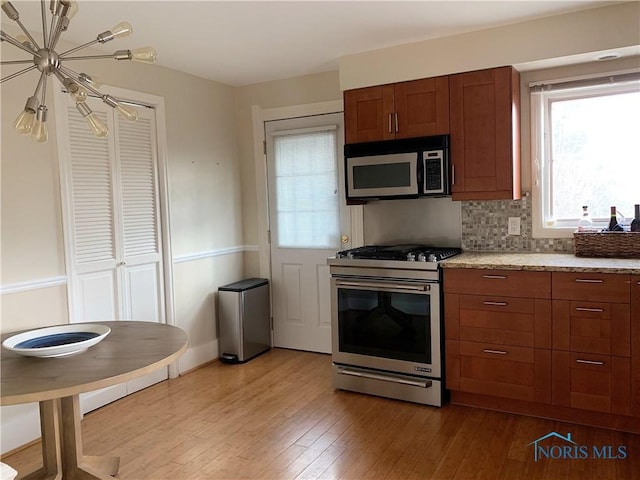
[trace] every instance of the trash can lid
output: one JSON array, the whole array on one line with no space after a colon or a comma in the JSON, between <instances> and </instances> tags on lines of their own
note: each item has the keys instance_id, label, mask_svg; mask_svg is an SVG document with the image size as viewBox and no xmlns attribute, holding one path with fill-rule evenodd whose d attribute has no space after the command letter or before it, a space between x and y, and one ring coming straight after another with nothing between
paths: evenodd
<instances>
[{"instance_id":1,"label":"trash can lid","mask_svg":"<svg viewBox=\"0 0 640 480\"><path fill-rule=\"evenodd\" d=\"M268 284L268 280L263 278L250 278L219 287L218 291L231 291L238 292L243 291L262 286Z\"/></svg>"}]
</instances>

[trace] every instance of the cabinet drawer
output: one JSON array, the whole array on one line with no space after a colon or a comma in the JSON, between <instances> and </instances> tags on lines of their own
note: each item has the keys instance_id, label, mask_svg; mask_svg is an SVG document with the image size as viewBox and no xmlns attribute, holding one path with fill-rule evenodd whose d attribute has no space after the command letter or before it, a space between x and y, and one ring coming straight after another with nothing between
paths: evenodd
<instances>
[{"instance_id":1,"label":"cabinet drawer","mask_svg":"<svg viewBox=\"0 0 640 480\"><path fill-rule=\"evenodd\" d=\"M484 295L496 295L510 297L539 298L551 298L551 272L536 272L512 270L457 269L445 269L444 276L444 291L448 293L454 293Z\"/></svg>"},{"instance_id":2,"label":"cabinet drawer","mask_svg":"<svg viewBox=\"0 0 640 480\"><path fill-rule=\"evenodd\" d=\"M554 299L573 300L581 300L597 302L625 303L629 303L630 299L630 276L621 274L580 273L560 272L553 272L552 279L552 296Z\"/></svg>"},{"instance_id":3,"label":"cabinet drawer","mask_svg":"<svg viewBox=\"0 0 640 480\"><path fill-rule=\"evenodd\" d=\"M459 295L459 338L463 340L501 345L551 348L551 305L549 300L525 298L493 296Z\"/></svg>"},{"instance_id":4,"label":"cabinet drawer","mask_svg":"<svg viewBox=\"0 0 640 480\"><path fill-rule=\"evenodd\" d=\"M628 304L619 304L579 301L553 300L553 349L577 352L622 356L628 357L630 353L630 310Z\"/></svg>"},{"instance_id":5,"label":"cabinet drawer","mask_svg":"<svg viewBox=\"0 0 640 480\"><path fill-rule=\"evenodd\" d=\"M455 374L459 391L530 401L550 403L551 399L550 386L550 374L551 350L546 350L511 346L505 347L498 347L493 344L459 341L459 359L458 370Z\"/></svg>"},{"instance_id":6,"label":"cabinet drawer","mask_svg":"<svg viewBox=\"0 0 640 480\"><path fill-rule=\"evenodd\" d=\"M630 362L629 358L557 351L553 351L553 404L573 408L625 415L630 415Z\"/></svg>"}]
</instances>

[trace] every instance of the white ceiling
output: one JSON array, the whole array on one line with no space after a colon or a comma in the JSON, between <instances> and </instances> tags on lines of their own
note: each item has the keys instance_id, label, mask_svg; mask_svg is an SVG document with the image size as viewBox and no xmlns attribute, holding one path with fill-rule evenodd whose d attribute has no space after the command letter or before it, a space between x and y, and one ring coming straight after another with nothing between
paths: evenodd
<instances>
[{"instance_id":1,"label":"white ceiling","mask_svg":"<svg viewBox=\"0 0 640 480\"><path fill-rule=\"evenodd\" d=\"M99 47L108 53L121 49L154 46L159 54L157 64L204 78L236 86L321 72L337 69L339 57L349 54L476 30L615 3L610 1L523 1L517 0L495 1L297 1L117 1L79 0L79 13L74 17L64 39L79 43L85 43L124 19L133 25L134 36L114 40ZM22 22L31 30L40 31L39 2L19 0L11 2L20 12ZM5 27L7 20L3 12L3 29L15 34L15 25Z\"/></svg>"}]
</instances>

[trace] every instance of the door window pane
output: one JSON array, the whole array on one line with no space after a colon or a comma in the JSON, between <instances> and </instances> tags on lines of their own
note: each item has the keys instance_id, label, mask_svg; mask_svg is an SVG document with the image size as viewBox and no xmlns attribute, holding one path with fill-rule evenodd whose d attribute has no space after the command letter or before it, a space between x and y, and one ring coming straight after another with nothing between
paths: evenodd
<instances>
[{"instance_id":1,"label":"door window pane","mask_svg":"<svg viewBox=\"0 0 640 480\"><path fill-rule=\"evenodd\" d=\"M277 231L277 243L278 247L299 248L334 248L339 246L340 226L336 164L337 166L337 130L330 130L287 134L274 137L276 201Z\"/></svg>"}]
</instances>

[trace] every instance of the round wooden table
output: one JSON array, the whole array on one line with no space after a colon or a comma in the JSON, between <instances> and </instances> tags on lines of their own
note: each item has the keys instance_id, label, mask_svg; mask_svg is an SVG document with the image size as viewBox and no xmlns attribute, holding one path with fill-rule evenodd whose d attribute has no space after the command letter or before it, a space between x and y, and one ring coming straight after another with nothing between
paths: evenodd
<instances>
[{"instance_id":1,"label":"round wooden table","mask_svg":"<svg viewBox=\"0 0 640 480\"><path fill-rule=\"evenodd\" d=\"M23 356L2 348L0 363L1 382L0 387L1 405L10 405L39 402L42 436L43 468L23 478L28 479L93 479L112 480L110 476L117 474L120 458L83 456L80 420L79 394L125 382L166 366L176 360L187 349L187 337L184 331L174 326L150 322L118 321L96 322L112 329L104 340L81 353L67 357L43 358ZM1 341L6 338L19 332L2 334Z\"/></svg>"}]
</instances>

